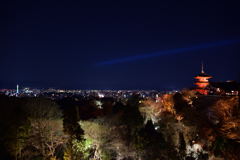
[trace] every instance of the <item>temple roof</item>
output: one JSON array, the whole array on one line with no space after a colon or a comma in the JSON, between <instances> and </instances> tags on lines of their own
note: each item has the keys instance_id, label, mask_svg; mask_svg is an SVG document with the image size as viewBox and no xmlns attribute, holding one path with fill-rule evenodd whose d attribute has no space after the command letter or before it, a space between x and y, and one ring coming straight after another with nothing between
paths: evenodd
<instances>
[{"instance_id":1,"label":"temple roof","mask_svg":"<svg viewBox=\"0 0 240 160\"><path fill-rule=\"evenodd\" d=\"M209 75L203 72L202 72L195 77L213 77Z\"/></svg>"}]
</instances>

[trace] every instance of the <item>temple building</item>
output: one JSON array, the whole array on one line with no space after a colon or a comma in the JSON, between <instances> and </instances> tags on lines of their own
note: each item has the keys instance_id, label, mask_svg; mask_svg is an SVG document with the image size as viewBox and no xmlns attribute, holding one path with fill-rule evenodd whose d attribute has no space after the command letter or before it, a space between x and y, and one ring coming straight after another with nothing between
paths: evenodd
<instances>
[{"instance_id":1,"label":"temple building","mask_svg":"<svg viewBox=\"0 0 240 160\"><path fill-rule=\"evenodd\" d=\"M204 95L208 95L209 91L208 86L209 86L209 82L208 80L213 77L209 75L204 72L204 68L202 63L202 66L201 73L194 77L196 80L194 84L196 85L196 89L195 90L199 93Z\"/></svg>"},{"instance_id":2,"label":"temple building","mask_svg":"<svg viewBox=\"0 0 240 160\"><path fill-rule=\"evenodd\" d=\"M234 81L227 81L225 82L210 82L210 94L216 95L220 95L235 96L239 95L240 88L240 84L238 82Z\"/></svg>"}]
</instances>

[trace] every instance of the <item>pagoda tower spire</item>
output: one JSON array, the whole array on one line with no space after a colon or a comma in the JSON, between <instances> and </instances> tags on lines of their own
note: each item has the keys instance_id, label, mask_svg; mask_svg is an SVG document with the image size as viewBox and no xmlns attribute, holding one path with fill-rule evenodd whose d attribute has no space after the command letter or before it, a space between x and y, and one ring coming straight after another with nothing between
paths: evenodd
<instances>
[{"instance_id":1,"label":"pagoda tower spire","mask_svg":"<svg viewBox=\"0 0 240 160\"><path fill-rule=\"evenodd\" d=\"M201 67L201 73L204 73L204 65L202 60Z\"/></svg>"},{"instance_id":2,"label":"pagoda tower spire","mask_svg":"<svg viewBox=\"0 0 240 160\"><path fill-rule=\"evenodd\" d=\"M209 79L213 77L209 75L204 72L204 66L202 61L201 68L201 73L194 77L196 79L195 82L196 88L195 90L201 94L206 95L208 94L208 88L207 88L209 84L208 78Z\"/></svg>"}]
</instances>

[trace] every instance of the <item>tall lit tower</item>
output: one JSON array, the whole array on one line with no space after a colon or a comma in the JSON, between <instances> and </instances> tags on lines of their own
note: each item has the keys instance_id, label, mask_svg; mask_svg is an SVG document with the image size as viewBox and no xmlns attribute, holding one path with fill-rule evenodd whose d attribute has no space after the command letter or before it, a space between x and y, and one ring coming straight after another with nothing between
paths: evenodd
<instances>
[{"instance_id":1,"label":"tall lit tower","mask_svg":"<svg viewBox=\"0 0 240 160\"><path fill-rule=\"evenodd\" d=\"M19 94L19 85L17 83L16 90L16 94Z\"/></svg>"},{"instance_id":2,"label":"tall lit tower","mask_svg":"<svg viewBox=\"0 0 240 160\"><path fill-rule=\"evenodd\" d=\"M201 94L206 95L208 94L208 91L207 86L209 85L209 81L208 80L213 77L209 75L204 72L204 67L202 62L201 73L194 77L196 79L195 86L196 84L196 88L195 90Z\"/></svg>"}]
</instances>

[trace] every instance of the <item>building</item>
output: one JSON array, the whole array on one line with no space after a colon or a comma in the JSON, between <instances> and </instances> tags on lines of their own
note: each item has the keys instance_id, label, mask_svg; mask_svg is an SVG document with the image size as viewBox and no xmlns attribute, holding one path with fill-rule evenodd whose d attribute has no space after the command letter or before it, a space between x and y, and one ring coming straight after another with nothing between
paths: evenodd
<instances>
[{"instance_id":1,"label":"building","mask_svg":"<svg viewBox=\"0 0 240 160\"><path fill-rule=\"evenodd\" d=\"M209 75L204 72L204 68L202 63L202 66L201 73L194 77L196 81L195 81L194 85L195 83L196 87L195 90L199 93L204 95L208 95L209 91L208 87L209 85L209 79L213 77Z\"/></svg>"},{"instance_id":2,"label":"building","mask_svg":"<svg viewBox=\"0 0 240 160\"><path fill-rule=\"evenodd\" d=\"M16 95L20 94L19 93L19 85L17 83L16 90Z\"/></svg>"},{"instance_id":3,"label":"building","mask_svg":"<svg viewBox=\"0 0 240 160\"><path fill-rule=\"evenodd\" d=\"M210 93L216 95L227 95L231 96L230 95L234 96L239 95L240 85L238 82L234 81L228 81L224 82L210 82Z\"/></svg>"},{"instance_id":4,"label":"building","mask_svg":"<svg viewBox=\"0 0 240 160\"><path fill-rule=\"evenodd\" d=\"M200 94L205 95L214 95L231 96L236 96L240 94L240 83L239 83L235 81L217 82L209 82L209 79L213 77L209 75L204 72L203 63L202 66L201 73L194 77L195 79L195 83L193 83L197 86L193 89L196 91Z\"/></svg>"}]
</instances>

